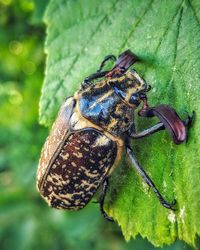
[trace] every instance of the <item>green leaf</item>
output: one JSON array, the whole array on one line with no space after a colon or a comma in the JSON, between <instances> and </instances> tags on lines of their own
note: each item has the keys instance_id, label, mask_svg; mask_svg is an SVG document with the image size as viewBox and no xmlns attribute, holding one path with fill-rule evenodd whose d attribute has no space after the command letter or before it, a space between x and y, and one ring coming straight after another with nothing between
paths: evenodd
<instances>
[{"instance_id":1,"label":"green leaf","mask_svg":"<svg viewBox=\"0 0 200 250\"><path fill-rule=\"evenodd\" d=\"M199 55L200 43L200 2L196 0L190 1L184 0L170 1L134 0L118 1L114 0L90 1L83 0L75 1L51 1L46 12L47 36L45 48L47 53L46 72L40 103L40 123L50 125L55 117L59 107L66 97L72 95L79 87L83 79L97 69L104 56L108 54L118 54L129 48L141 58L141 63L135 66L138 71L153 88L149 95L149 104L154 105L162 103L170 104L184 117L186 111L199 113L200 107L199 95L200 89L200 59ZM125 157L112 177L109 193L105 206L107 211L119 224L126 240L139 234L146 238L156 246L173 243L177 238L181 239L192 245L195 245L195 237L200 234L200 187L199 183L200 177L200 142L199 138L200 124L197 114L194 126L190 129L188 142L179 146L174 145L166 132L161 132L148 138L133 142L133 148L137 157L166 199L170 201L176 198L178 206L178 210L174 212L162 207L153 193L130 166L128 161ZM155 123L157 119L148 120L144 118L137 118L136 123L139 131Z\"/></svg>"}]
</instances>

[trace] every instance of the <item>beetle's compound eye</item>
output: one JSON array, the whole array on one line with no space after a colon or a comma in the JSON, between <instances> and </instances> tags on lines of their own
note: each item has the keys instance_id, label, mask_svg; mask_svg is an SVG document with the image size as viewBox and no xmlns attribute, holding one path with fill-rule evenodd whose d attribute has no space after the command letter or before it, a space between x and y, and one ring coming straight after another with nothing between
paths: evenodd
<instances>
[{"instance_id":1,"label":"beetle's compound eye","mask_svg":"<svg viewBox=\"0 0 200 250\"><path fill-rule=\"evenodd\" d=\"M129 101L131 105L132 104L138 106L140 103L140 97L138 93L136 93L132 95Z\"/></svg>"}]
</instances>

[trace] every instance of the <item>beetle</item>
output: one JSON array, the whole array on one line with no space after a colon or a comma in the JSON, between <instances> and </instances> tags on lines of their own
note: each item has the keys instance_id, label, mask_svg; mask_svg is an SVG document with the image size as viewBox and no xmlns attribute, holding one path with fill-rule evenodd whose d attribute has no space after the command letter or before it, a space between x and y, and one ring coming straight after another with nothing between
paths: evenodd
<instances>
[{"instance_id":1,"label":"beetle","mask_svg":"<svg viewBox=\"0 0 200 250\"><path fill-rule=\"evenodd\" d=\"M83 81L79 90L72 96L67 98L60 110L42 150L37 173L37 188L42 196L47 202L51 206L58 209L79 210L86 206L95 194L100 186L102 186L102 192L99 200L100 210L106 219L113 220L105 212L103 206L109 182L109 177L119 162L124 148L131 163L146 183L152 188L162 205L167 208L174 210L175 202L167 202L156 187L154 183L138 162L131 147L131 139L139 139L165 129L171 134L174 143L179 144L187 140L187 128L191 123L193 116L188 116L187 120L182 120L173 108L168 105L163 104L153 107L149 107L147 100L147 93L151 88L139 74L130 67L139 60L137 56L128 49L117 58L113 55L106 56L98 70ZM142 102L142 107L138 113L141 117L151 117L156 116L160 121L153 126L141 132L137 133L135 129L134 118L134 113L136 109ZM110 60L116 61L114 67L110 70L103 70L106 64Z\"/></svg>"}]
</instances>

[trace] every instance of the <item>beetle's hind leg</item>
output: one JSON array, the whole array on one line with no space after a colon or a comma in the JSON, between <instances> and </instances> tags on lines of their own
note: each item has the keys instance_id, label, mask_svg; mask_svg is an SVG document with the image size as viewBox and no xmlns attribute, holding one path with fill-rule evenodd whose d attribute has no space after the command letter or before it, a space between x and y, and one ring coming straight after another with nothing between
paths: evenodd
<instances>
[{"instance_id":1,"label":"beetle's hind leg","mask_svg":"<svg viewBox=\"0 0 200 250\"><path fill-rule=\"evenodd\" d=\"M102 192L99 200L100 210L104 218L109 221L113 222L114 220L109 216L108 216L103 207L104 206L104 202L107 190L109 185L109 181L107 177L102 184Z\"/></svg>"},{"instance_id":2,"label":"beetle's hind leg","mask_svg":"<svg viewBox=\"0 0 200 250\"><path fill-rule=\"evenodd\" d=\"M136 158L133 153L132 149L128 146L127 145L126 150L127 154L131 162L137 171L143 179L153 190L160 202L163 206L169 209L174 210L175 210L175 206L176 202L175 200L171 203L167 202L164 198L160 193L153 182L148 175L139 164Z\"/></svg>"}]
</instances>

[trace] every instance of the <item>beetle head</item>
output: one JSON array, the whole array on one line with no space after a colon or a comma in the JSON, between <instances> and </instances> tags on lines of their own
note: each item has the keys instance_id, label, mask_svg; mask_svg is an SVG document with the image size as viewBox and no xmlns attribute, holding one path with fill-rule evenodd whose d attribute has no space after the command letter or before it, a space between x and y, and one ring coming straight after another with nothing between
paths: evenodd
<instances>
[{"instance_id":1,"label":"beetle head","mask_svg":"<svg viewBox=\"0 0 200 250\"><path fill-rule=\"evenodd\" d=\"M150 90L150 85L148 86L146 82L139 76L135 70L129 70L120 76L109 78L109 83L114 89L117 94L129 105L136 107L139 105L142 100L146 99L146 94L144 94Z\"/></svg>"}]
</instances>

